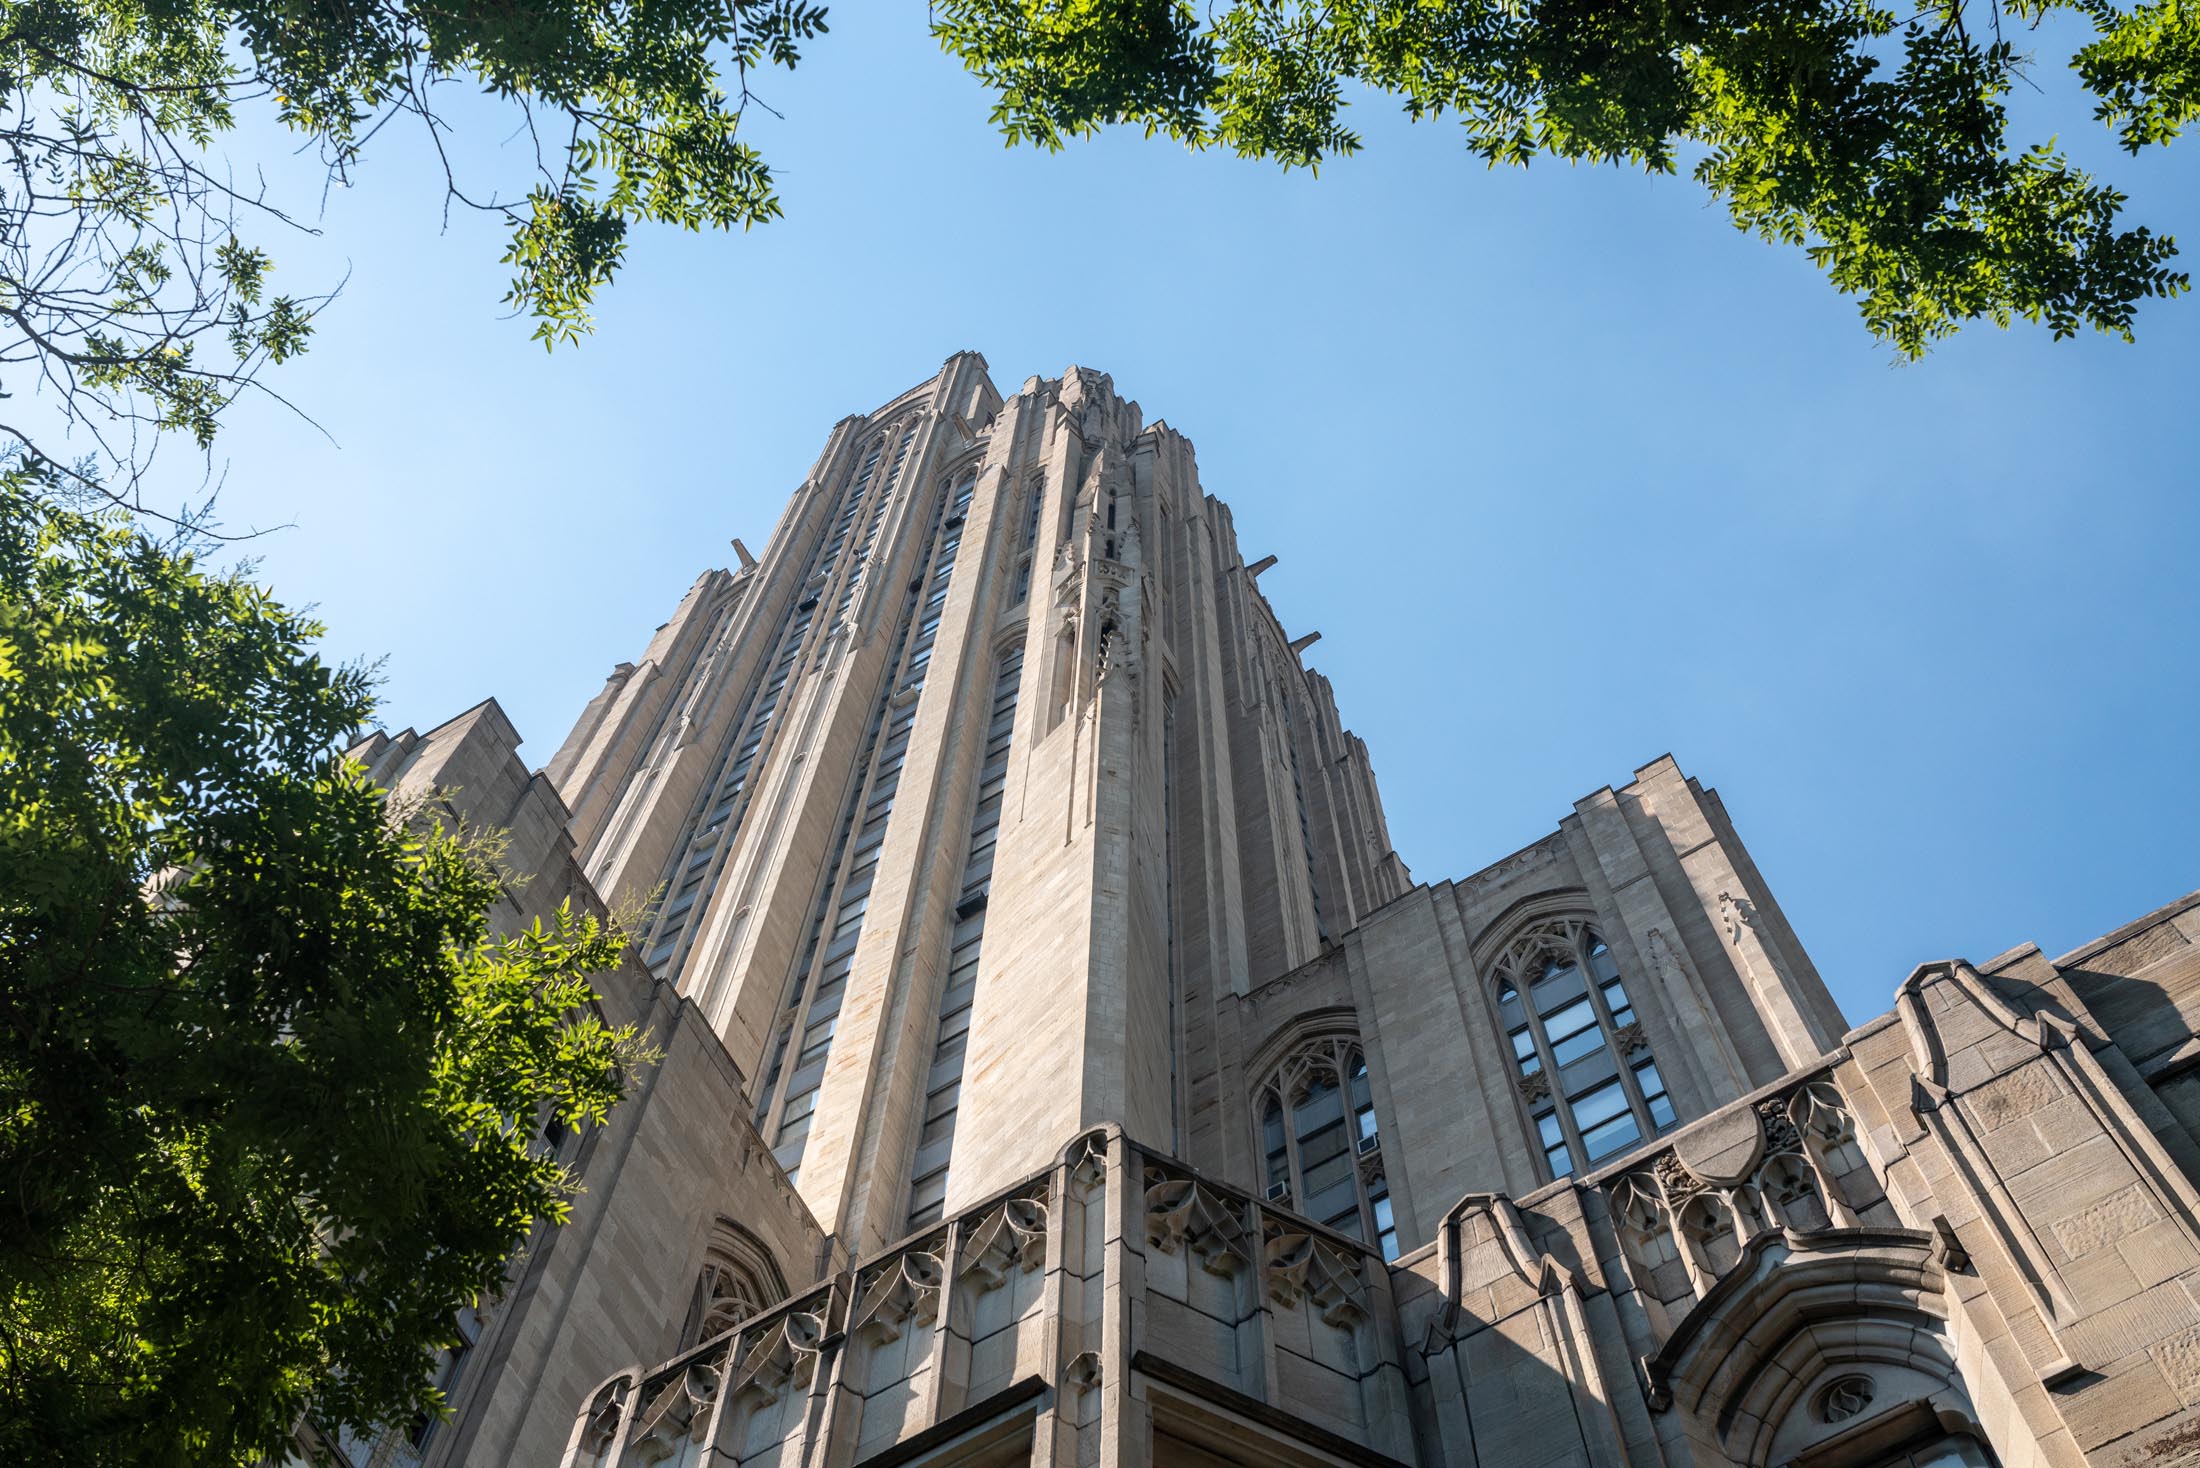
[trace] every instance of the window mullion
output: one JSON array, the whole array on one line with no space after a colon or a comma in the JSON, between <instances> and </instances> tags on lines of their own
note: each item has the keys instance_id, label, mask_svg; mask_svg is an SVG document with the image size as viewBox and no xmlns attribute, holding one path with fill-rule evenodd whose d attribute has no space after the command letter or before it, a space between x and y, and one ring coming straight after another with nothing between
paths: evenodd
<instances>
[{"instance_id":1,"label":"window mullion","mask_svg":"<svg viewBox=\"0 0 2200 1468\"><path fill-rule=\"evenodd\" d=\"M1286 1151L1287 1171L1291 1187L1293 1211L1302 1211L1306 1200L1306 1192L1299 1151L1295 1110L1289 1075L1279 1073L1277 1080L1277 1092L1281 1105L1281 1121Z\"/></svg>"},{"instance_id":2,"label":"window mullion","mask_svg":"<svg viewBox=\"0 0 2200 1468\"><path fill-rule=\"evenodd\" d=\"M1522 1009L1548 1085L1554 1111L1567 1142L1572 1175L1579 1175L1585 1163L1585 1149L1579 1130L1575 1125L1569 1100L1565 1095L1556 1056L1548 1038L1541 1015L1535 1012L1532 996L1527 989L1521 989ZM1530 1121L1536 1147L1541 1153L1542 1142L1534 1121L1535 1108L1530 1106ZM1550 1171L1547 1153L1544 1171Z\"/></svg>"},{"instance_id":3,"label":"window mullion","mask_svg":"<svg viewBox=\"0 0 2200 1468\"><path fill-rule=\"evenodd\" d=\"M1633 1070L1633 1060L1620 1045L1617 1025L1609 1009L1604 989L1604 981L1599 979L1585 949L1586 932L1578 942L1582 947L1580 961L1595 1015L1606 1046L1612 1056L1623 1091L1645 1139L1655 1137L1659 1130L1640 1091L1639 1084ZM1639 1008L1636 1023L1641 1023Z\"/></svg>"}]
</instances>

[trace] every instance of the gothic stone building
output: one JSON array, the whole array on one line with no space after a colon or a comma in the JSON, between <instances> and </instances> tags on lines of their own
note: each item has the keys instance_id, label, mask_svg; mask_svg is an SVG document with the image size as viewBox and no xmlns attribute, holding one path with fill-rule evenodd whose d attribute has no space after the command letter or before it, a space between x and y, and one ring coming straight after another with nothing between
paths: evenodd
<instances>
[{"instance_id":1,"label":"gothic stone building","mask_svg":"<svg viewBox=\"0 0 2200 1468\"><path fill-rule=\"evenodd\" d=\"M1664 757L1577 802L1547 837L1467 878L1415 885L1391 847L1367 753L1260 588L1227 506L1202 491L1190 442L1081 368L1002 394L970 353L912 390L835 428L760 557L701 575L633 664L620 664L544 771L528 773L493 702L426 734L376 735L358 749L380 780L512 831L514 922L568 898L649 913L603 1004L648 1029L664 1052L606 1127L558 1139L588 1188L568 1226L539 1236L445 1362L452 1419L346 1451L363 1462L431 1468L850 1468L854 1465L1346 1465L2036 1468L2200 1459L2200 893L2055 961L2033 947L1916 968L1882 1016L1849 1028L1716 797Z\"/></svg>"}]
</instances>

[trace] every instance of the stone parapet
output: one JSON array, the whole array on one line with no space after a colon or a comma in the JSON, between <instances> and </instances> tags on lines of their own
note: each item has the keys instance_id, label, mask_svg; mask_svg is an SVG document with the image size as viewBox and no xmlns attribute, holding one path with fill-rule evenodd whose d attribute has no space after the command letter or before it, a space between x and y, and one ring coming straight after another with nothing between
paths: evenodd
<instances>
[{"instance_id":1,"label":"stone parapet","mask_svg":"<svg viewBox=\"0 0 2200 1468\"><path fill-rule=\"evenodd\" d=\"M1248 1432L1271 1443L1275 1461L1391 1463L1416 1461L1388 1269L1367 1247L1210 1179L1105 1127L1074 1139L1052 1166L658 1366L624 1370L592 1394L575 1422L564 1462L571 1468L642 1468L656 1464L910 1462L952 1445L958 1456L990 1443L1031 1464L1154 1462L1153 1442L1198 1442L1224 1423L1242 1452Z\"/></svg>"}]
</instances>

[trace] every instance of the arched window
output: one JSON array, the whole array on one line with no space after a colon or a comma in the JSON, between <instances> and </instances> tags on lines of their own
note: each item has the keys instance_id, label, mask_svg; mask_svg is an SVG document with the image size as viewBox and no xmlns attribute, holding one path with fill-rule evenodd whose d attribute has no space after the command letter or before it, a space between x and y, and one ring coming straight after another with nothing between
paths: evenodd
<instances>
[{"instance_id":1,"label":"arched window","mask_svg":"<svg viewBox=\"0 0 2200 1468\"><path fill-rule=\"evenodd\" d=\"M1599 1163L1674 1124L1675 1111L1609 946L1584 922L1566 921L1543 925L1515 940L1499 965L1495 996L1517 1069L1517 1081L1553 1178Z\"/></svg>"},{"instance_id":2,"label":"arched window","mask_svg":"<svg viewBox=\"0 0 2200 1468\"><path fill-rule=\"evenodd\" d=\"M681 1351L728 1331L785 1298L789 1290L769 1251L747 1232L722 1219L716 1224L699 1274L679 1344Z\"/></svg>"},{"instance_id":3,"label":"arched window","mask_svg":"<svg viewBox=\"0 0 2200 1468\"><path fill-rule=\"evenodd\" d=\"M1398 1256L1398 1238L1382 1159L1366 1061L1355 1036L1337 1035L1308 1039L1269 1075L1257 1099L1266 1196L1349 1236L1375 1242L1387 1261Z\"/></svg>"}]
</instances>

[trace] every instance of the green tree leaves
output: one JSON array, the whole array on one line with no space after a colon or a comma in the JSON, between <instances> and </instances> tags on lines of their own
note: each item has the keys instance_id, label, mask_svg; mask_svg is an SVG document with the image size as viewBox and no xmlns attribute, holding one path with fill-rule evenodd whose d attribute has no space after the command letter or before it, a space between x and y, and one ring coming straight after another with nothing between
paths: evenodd
<instances>
[{"instance_id":1,"label":"green tree leaves","mask_svg":"<svg viewBox=\"0 0 2200 1468\"><path fill-rule=\"evenodd\" d=\"M510 303L548 348L591 330L593 301L623 263L630 225L645 221L730 230L775 218L781 209L764 159L736 137L756 68L795 66L803 44L826 33L826 10L805 0L558 0L516 6L454 0L301 7L284 0L0 0L0 367L40 381L72 432L90 436L97 469L61 475L78 490L144 509L136 482L161 434L182 432L206 449L228 404L258 385L261 369L306 349L321 299L266 294L271 260L248 236L291 221L261 190L242 186L205 151L234 126L240 106L271 98L282 120L318 145L333 178L346 177L386 126L421 125L434 142L449 200L499 218L509 230ZM532 146L532 175L483 183L463 177L450 160L439 99L451 83L471 84L508 103ZM21 420L0 429L36 450L46 436Z\"/></svg>"},{"instance_id":2,"label":"green tree leaves","mask_svg":"<svg viewBox=\"0 0 2200 1468\"><path fill-rule=\"evenodd\" d=\"M634 1037L597 1017L588 977L619 962L620 936L597 919L562 910L553 926L500 939L484 923L500 887L487 849L433 825L393 825L381 796L335 748L369 713L366 679L312 655L316 628L237 575L216 575L106 519L52 507L52 484L19 469L0 478L0 1462L250 1464L280 1451L303 1412L325 1427L404 1423L438 1405L426 1368L463 1306L491 1288L535 1220L564 1218L574 1181L534 1139L542 1117L599 1122L621 1092Z\"/></svg>"},{"instance_id":3,"label":"green tree leaves","mask_svg":"<svg viewBox=\"0 0 2200 1468\"><path fill-rule=\"evenodd\" d=\"M2108 0L2045 0L2004 9L1942 0L1912 22L1862 0L1722 0L1680 5L1550 0L1515 5L1458 0L1237 0L1195 14L1188 4L1089 0L941 0L934 35L1000 98L993 114L1009 139L1050 146L1116 122L1301 168L1359 150L1360 138L1342 123L1348 85L1395 96L1412 118L1456 117L1472 151L1493 165L1549 156L1675 172L1684 158L1740 229L1807 250L1838 290L1855 297L1867 328L1911 358L1970 321L2038 320L2062 337L2088 327L2130 340L2138 302L2189 288L2170 239L2119 224L2125 196L2073 167L2054 146L2012 147L2003 101L2026 63L2001 32L2054 8L2082 12L2099 36L2072 63L2129 149L2168 140L2200 111L2200 11L2184 0L2121 7Z\"/></svg>"}]
</instances>

